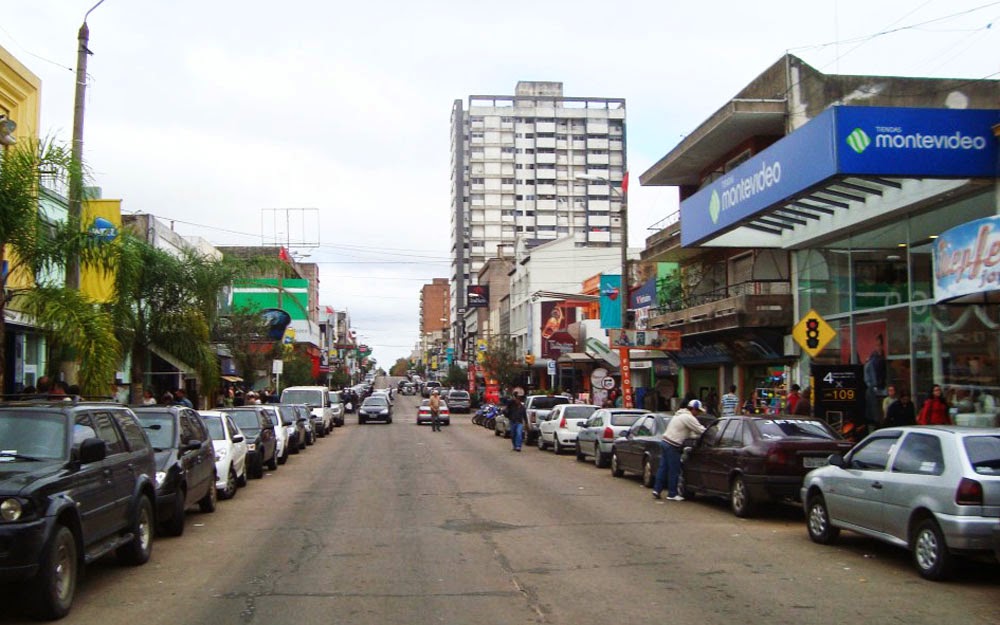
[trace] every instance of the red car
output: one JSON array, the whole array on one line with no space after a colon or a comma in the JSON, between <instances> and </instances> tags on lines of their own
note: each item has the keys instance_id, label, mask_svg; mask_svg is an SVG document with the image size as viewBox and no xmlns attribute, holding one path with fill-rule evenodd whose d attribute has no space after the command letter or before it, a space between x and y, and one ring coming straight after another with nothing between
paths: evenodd
<instances>
[{"instance_id":1,"label":"red car","mask_svg":"<svg viewBox=\"0 0 1000 625\"><path fill-rule=\"evenodd\" d=\"M751 516L761 503L769 501L798 500L805 475L813 469L827 464L830 455L847 453L853 446L822 421L805 417L780 415L770 416L757 415L721 418L705 431L694 446L685 450L683 461L683 495L688 498L698 495L722 496L729 499L733 512L740 517Z\"/></svg>"}]
</instances>

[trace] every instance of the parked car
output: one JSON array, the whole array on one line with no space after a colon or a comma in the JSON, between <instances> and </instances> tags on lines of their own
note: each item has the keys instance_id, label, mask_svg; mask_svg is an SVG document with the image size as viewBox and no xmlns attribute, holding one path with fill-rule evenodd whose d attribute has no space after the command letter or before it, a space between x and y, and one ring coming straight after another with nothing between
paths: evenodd
<instances>
[{"instance_id":1,"label":"parked car","mask_svg":"<svg viewBox=\"0 0 1000 625\"><path fill-rule=\"evenodd\" d=\"M277 405L273 404L265 404L256 406L267 414L272 422L275 435L277 459L279 465L286 463L290 452L288 442L288 431L282 421Z\"/></svg>"},{"instance_id":2,"label":"parked car","mask_svg":"<svg viewBox=\"0 0 1000 625\"><path fill-rule=\"evenodd\" d=\"M659 466L661 448L660 442L672 417L672 413L650 413L643 416L625 431L622 437L615 439L612 447L610 467L613 476L622 477L627 473L641 474L643 486L652 489ZM712 416L697 416L698 421L707 428L716 420ZM697 439L685 440L685 446L693 445Z\"/></svg>"},{"instance_id":3,"label":"parked car","mask_svg":"<svg viewBox=\"0 0 1000 625\"><path fill-rule=\"evenodd\" d=\"M525 425L525 441L530 444L536 441L539 434L539 425L541 420L557 405L572 403L571 399L565 396L559 395L554 396L546 395L530 395L525 398L524 403L525 411L527 419Z\"/></svg>"},{"instance_id":4,"label":"parked car","mask_svg":"<svg viewBox=\"0 0 1000 625\"><path fill-rule=\"evenodd\" d=\"M313 445L316 440L315 422L316 418L313 416L309 407L303 404L292 404L291 406L295 409L299 417L303 419L303 424L305 431L305 445Z\"/></svg>"},{"instance_id":5,"label":"parked car","mask_svg":"<svg viewBox=\"0 0 1000 625\"><path fill-rule=\"evenodd\" d=\"M431 424L431 415L429 405L429 399L423 399L419 407L416 422L418 426L424 423ZM442 425L450 425L450 411L446 401L441 399L439 411L439 423Z\"/></svg>"},{"instance_id":6,"label":"parked car","mask_svg":"<svg viewBox=\"0 0 1000 625\"><path fill-rule=\"evenodd\" d=\"M405 382L400 387L400 393L403 395L416 395L417 391L416 385L411 382Z\"/></svg>"},{"instance_id":7,"label":"parked car","mask_svg":"<svg viewBox=\"0 0 1000 625\"><path fill-rule=\"evenodd\" d=\"M247 448L245 437L228 414L218 411L206 411L199 412L213 441L217 479L216 488L220 499L230 499L235 496L238 488L247 484L247 468L246 464Z\"/></svg>"},{"instance_id":8,"label":"parked car","mask_svg":"<svg viewBox=\"0 0 1000 625\"><path fill-rule=\"evenodd\" d=\"M432 391L436 388L440 390L442 386L440 382L436 381L427 381L422 384L421 390L421 396L428 399Z\"/></svg>"},{"instance_id":9,"label":"parked car","mask_svg":"<svg viewBox=\"0 0 1000 625\"><path fill-rule=\"evenodd\" d=\"M291 386L284 389L281 394L280 403L285 404L307 404L315 416L319 417L322 424L317 430L318 436L322 437L331 432L335 424L333 411L328 394L328 389L324 386ZM344 422L341 416L341 424Z\"/></svg>"},{"instance_id":10,"label":"parked car","mask_svg":"<svg viewBox=\"0 0 1000 625\"><path fill-rule=\"evenodd\" d=\"M804 475L814 468L825 465L829 455L848 451L853 443L844 439L823 421L806 417L777 415L773 416L737 416L721 418L706 430L693 446L685 450L683 460L683 495L688 498L701 494L728 498L734 514L740 517L751 516L761 503L777 501L798 501Z\"/></svg>"},{"instance_id":11,"label":"parked car","mask_svg":"<svg viewBox=\"0 0 1000 625\"><path fill-rule=\"evenodd\" d=\"M162 533L172 536L182 536L185 526L185 510L196 503L204 513L215 512L217 498L214 445L208 430L197 411L182 405L135 406L134 411L147 434L156 455L156 519Z\"/></svg>"},{"instance_id":12,"label":"parked car","mask_svg":"<svg viewBox=\"0 0 1000 625\"><path fill-rule=\"evenodd\" d=\"M616 438L622 435L641 416L649 412L641 409L613 408L600 408L594 412L577 434L576 449L576 456L578 461L586 461L588 456L592 457L597 467L607 467L610 461L613 444Z\"/></svg>"},{"instance_id":13,"label":"parked car","mask_svg":"<svg viewBox=\"0 0 1000 625\"><path fill-rule=\"evenodd\" d=\"M359 425L374 420L384 421L388 424L392 424L392 406L386 393L375 393L363 401L358 412L358 421Z\"/></svg>"},{"instance_id":14,"label":"parked car","mask_svg":"<svg viewBox=\"0 0 1000 625\"><path fill-rule=\"evenodd\" d=\"M595 405L566 403L555 406L539 423L539 435L537 443L539 449L543 450L550 446L557 455L568 449L575 447L578 432L580 428L599 407Z\"/></svg>"},{"instance_id":15,"label":"parked car","mask_svg":"<svg viewBox=\"0 0 1000 625\"><path fill-rule=\"evenodd\" d=\"M41 400L0 404L0 580L21 584L17 597L36 618L57 619L69 614L82 565L113 552L122 564L141 565L148 561L152 552L155 500L155 462L153 448L131 409L117 404L72 400L50 402Z\"/></svg>"},{"instance_id":16,"label":"parked car","mask_svg":"<svg viewBox=\"0 0 1000 625\"><path fill-rule=\"evenodd\" d=\"M332 390L328 392L328 397L332 413L332 419L335 427L342 427L345 422L345 406L341 392Z\"/></svg>"},{"instance_id":17,"label":"parked car","mask_svg":"<svg viewBox=\"0 0 1000 625\"><path fill-rule=\"evenodd\" d=\"M246 437L248 455L247 460L249 477L258 479L263 477L265 466L272 471L277 469L277 446L273 424L269 414L260 409L256 404L242 407L226 408L221 411L229 414Z\"/></svg>"},{"instance_id":18,"label":"parked car","mask_svg":"<svg viewBox=\"0 0 1000 625\"><path fill-rule=\"evenodd\" d=\"M449 391L442 397L447 403L451 411L457 413L467 413L471 412L471 398L469 392L464 390L453 390Z\"/></svg>"},{"instance_id":19,"label":"parked car","mask_svg":"<svg viewBox=\"0 0 1000 625\"><path fill-rule=\"evenodd\" d=\"M305 422L309 420L305 415L301 415L293 405L282 404L277 406L280 416L282 424L285 428L288 439L288 452L291 454L298 454L306 445L306 440Z\"/></svg>"},{"instance_id":20,"label":"parked car","mask_svg":"<svg viewBox=\"0 0 1000 625\"><path fill-rule=\"evenodd\" d=\"M812 471L806 477L801 493L806 513L808 534L813 541L823 544L833 543L842 527L910 550L919 575L932 580L946 579L953 570L957 556L970 555L1000 558L996 550L1000 520L1000 428L966 428L951 426L914 426L878 430L861 441L847 455L831 455L829 465Z\"/></svg>"}]
</instances>

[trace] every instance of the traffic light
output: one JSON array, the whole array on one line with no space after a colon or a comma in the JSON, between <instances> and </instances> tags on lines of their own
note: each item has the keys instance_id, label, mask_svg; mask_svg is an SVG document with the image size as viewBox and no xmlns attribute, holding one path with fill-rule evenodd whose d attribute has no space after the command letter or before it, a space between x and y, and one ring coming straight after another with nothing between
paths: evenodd
<instances>
[{"instance_id":1,"label":"traffic light","mask_svg":"<svg viewBox=\"0 0 1000 625\"><path fill-rule=\"evenodd\" d=\"M529 353L525 355L524 360L525 364L529 366L530 366L534 365L535 359L534 355Z\"/></svg>"}]
</instances>

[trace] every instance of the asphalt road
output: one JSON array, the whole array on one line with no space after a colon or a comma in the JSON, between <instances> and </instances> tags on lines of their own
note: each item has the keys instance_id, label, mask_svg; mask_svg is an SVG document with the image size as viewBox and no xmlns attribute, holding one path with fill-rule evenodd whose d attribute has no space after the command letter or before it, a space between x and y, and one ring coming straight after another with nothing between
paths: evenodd
<instances>
[{"instance_id":1,"label":"asphalt road","mask_svg":"<svg viewBox=\"0 0 1000 625\"><path fill-rule=\"evenodd\" d=\"M614 479L607 470L530 448L515 454L508 443L457 414L441 434L413 424L418 397L397 397L394 423L359 426L350 414L347 425L240 492L211 515L189 510L187 531L181 538L156 540L151 563L139 568L121 568L112 561L96 563L79 587L75 607L65 622L84 625L165 624L487 624L554 623L579 624L660 622L683 623L815 623L996 624L1000 618L1000 566L970 563L953 583L930 583L916 576L905 552L846 533L834 548L810 543L799 510L789 506L750 520L735 519L723 502L657 502L633 479ZM0 592L0 624L23 622L13 589Z\"/></svg>"}]
</instances>

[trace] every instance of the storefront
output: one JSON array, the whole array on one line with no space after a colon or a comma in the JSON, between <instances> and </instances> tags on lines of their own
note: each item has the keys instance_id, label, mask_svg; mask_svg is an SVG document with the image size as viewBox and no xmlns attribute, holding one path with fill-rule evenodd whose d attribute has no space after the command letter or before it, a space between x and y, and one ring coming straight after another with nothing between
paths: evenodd
<instances>
[{"instance_id":1,"label":"storefront","mask_svg":"<svg viewBox=\"0 0 1000 625\"><path fill-rule=\"evenodd\" d=\"M911 394L919 407L934 383L942 385L956 421L995 422L1000 398L1000 273L993 268L1000 262L1000 244L994 236L998 211L996 127L1000 124L1000 111L835 106L681 203L683 245L725 245L737 241L792 251L796 320L814 311L834 329L833 339L813 358L804 352L795 364L795 379L807 380L811 364L864 364L873 395L884 398L889 385ZM880 401L871 403L866 420L880 419Z\"/></svg>"}]
</instances>

